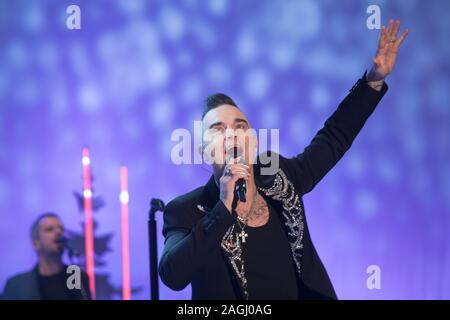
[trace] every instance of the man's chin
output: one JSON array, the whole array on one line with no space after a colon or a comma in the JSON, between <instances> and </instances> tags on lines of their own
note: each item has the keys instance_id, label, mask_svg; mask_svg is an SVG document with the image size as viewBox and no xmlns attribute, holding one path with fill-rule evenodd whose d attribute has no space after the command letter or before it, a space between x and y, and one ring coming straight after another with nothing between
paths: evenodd
<instances>
[{"instance_id":1,"label":"man's chin","mask_svg":"<svg viewBox=\"0 0 450 320\"><path fill-rule=\"evenodd\" d=\"M52 252L49 252L53 255L58 256L62 256L62 254L63 254L65 250L64 246L60 247L58 247L50 251Z\"/></svg>"}]
</instances>

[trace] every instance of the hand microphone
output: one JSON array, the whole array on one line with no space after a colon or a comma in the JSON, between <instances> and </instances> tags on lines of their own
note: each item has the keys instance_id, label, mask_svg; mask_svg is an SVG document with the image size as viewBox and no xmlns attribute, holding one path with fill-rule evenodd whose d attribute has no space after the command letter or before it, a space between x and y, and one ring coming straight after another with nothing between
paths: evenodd
<instances>
[{"instance_id":1,"label":"hand microphone","mask_svg":"<svg viewBox=\"0 0 450 320\"><path fill-rule=\"evenodd\" d=\"M246 202L246 181L242 178L241 178L236 181L235 188L235 192L237 195L240 202ZM243 150L239 147L234 147L233 150L233 154L234 158L242 157L241 158L240 163L244 163L245 162L243 158L242 159L243 154Z\"/></svg>"}]
</instances>

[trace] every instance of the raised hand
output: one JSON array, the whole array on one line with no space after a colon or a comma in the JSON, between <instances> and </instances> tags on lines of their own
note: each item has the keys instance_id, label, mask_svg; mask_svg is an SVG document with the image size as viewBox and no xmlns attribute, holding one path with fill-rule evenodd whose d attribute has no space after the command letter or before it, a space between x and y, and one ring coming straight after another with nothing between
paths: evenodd
<instances>
[{"instance_id":1,"label":"raised hand","mask_svg":"<svg viewBox=\"0 0 450 320\"><path fill-rule=\"evenodd\" d=\"M380 82L392 71L395 64L398 52L398 49L408 34L410 29L406 29L399 37L397 35L400 28L400 19L395 22L391 18L388 29L384 26L382 27L377 50L375 57L373 59L373 66L366 77L369 82Z\"/></svg>"}]
</instances>

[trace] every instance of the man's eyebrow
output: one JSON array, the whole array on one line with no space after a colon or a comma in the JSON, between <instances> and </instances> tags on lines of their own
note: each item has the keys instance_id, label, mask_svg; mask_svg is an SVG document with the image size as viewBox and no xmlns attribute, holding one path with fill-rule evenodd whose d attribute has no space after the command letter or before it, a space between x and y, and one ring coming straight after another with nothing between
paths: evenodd
<instances>
[{"instance_id":1,"label":"man's eyebrow","mask_svg":"<svg viewBox=\"0 0 450 320\"><path fill-rule=\"evenodd\" d=\"M216 126L223 125L223 122L219 121L217 122L216 122L210 125L209 128L210 129Z\"/></svg>"},{"instance_id":2,"label":"man's eyebrow","mask_svg":"<svg viewBox=\"0 0 450 320\"><path fill-rule=\"evenodd\" d=\"M234 121L234 123L245 123L248 127L248 123L247 120L246 120L242 118L235 118ZM224 125L224 123L220 121L216 122L210 125L209 128L210 129L216 126L223 125Z\"/></svg>"},{"instance_id":3,"label":"man's eyebrow","mask_svg":"<svg viewBox=\"0 0 450 320\"><path fill-rule=\"evenodd\" d=\"M247 120L246 120L242 118L237 118L233 121L236 123L239 123L244 122L248 127L248 123Z\"/></svg>"}]
</instances>

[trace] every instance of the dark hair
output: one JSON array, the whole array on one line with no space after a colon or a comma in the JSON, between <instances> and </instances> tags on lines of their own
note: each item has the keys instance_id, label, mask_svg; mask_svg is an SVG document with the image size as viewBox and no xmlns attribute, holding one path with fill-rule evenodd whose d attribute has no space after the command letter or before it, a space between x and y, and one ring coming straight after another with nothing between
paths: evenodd
<instances>
[{"instance_id":1,"label":"dark hair","mask_svg":"<svg viewBox=\"0 0 450 320\"><path fill-rule=\"evenodd\" d=\"M234 106L235 107L239 109L235 102L234 103L233 99L226 95L222 93L216 93L210 95L206 97L204 105L204 107L202 115L202 120L206 114L207 113L211 110L225 104Z\"/></svg>"},{"instance_id":2,"label":"dark hair","mask_svg":"<svg viewBox=\"0 0 450 320\"><path fill-rule=\"evenodd\" d=\"M51 217L59 219L61 218L56 214L51 212L47 212L42 214L41 214L36 218L31 227L30 233L32 241L39 238L39 224L44 218Z\"/></svg>"}]
</instances>

